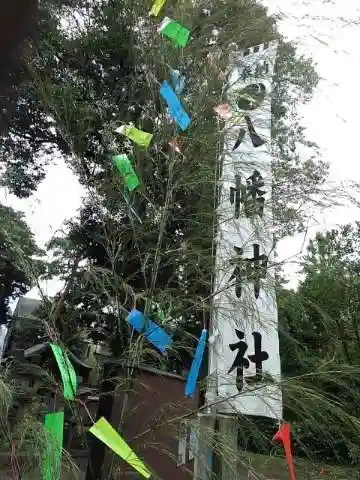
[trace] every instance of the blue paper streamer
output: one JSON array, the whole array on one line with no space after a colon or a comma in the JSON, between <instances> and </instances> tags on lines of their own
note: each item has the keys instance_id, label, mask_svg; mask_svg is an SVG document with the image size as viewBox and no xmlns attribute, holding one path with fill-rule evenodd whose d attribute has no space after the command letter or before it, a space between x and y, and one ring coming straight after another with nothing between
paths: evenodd
<instances>
[{"instance_id":1,"label":"blue paper streamer","mask_svg":"<svg viewBox=\"0 0 360 480\"><path fill-rule=\"evenodd\" d=\"M171 81L174 88L175 92L177 95L181 95L185 87L185 76L182 76L178 70L171 69Z\"/></svg>"},{"instance_id":2,"label":"blue paper streamer","mask_svg":"<svg viewBox=\"0 0 360 480\"><path fill-rule=\"evenodd\" d=\"M172 342L171 337L159 326L148 318L141 312L135 309L133 309L128 316L128 323L139 333L143 333L146 339L151 343L160 351L164 353L166 349Z\"/></svg>"},{"instance_id":3,"label":"blue paper streamer","mask_svg":"<svg viewBox=\"0 0 360 480\"><path fill-rule=\"evenodd\" d=\"M167 104L171 115L181 129L181 130L185 131L189 126L191 122L190 118L183 108L176 94L167 81L164 81L160 89L160 94Z\"/></svg>"},{"instance_id":4,"label":"blue paper streamer","mask_svg":"<svg viewBox=\"0 0 360 480\"><path fill-rule=\"evenodd\" d=\"M207 330L203 330L200 338L198 343L194 358L188 375L187 382L185 388L185 396L189 397L193 397L195 393L196 389L196 385L198 378L203 357L206 344L207 336Z\"/></svg>"}]
</instances>

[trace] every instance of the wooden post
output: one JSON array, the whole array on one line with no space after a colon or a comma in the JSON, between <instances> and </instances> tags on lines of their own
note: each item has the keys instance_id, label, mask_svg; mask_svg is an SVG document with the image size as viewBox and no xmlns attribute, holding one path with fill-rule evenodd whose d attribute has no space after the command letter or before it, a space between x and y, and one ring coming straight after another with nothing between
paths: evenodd
<instances>
[{"instance_id":1,"label":"wooden post","mask_svg":"<svg viewBox=\"0 0 360 480\"><path fill-rule=\"evenodd\" d=\"M238 472L238 425L236 415L219 415L218 418L219 426L219 430L218 434L220 447L220 480L240 480Z\"/></svg>"},{"instance_id":2,"label":"wooden post","mask_svg":"<svg viewBox=\"0 0 360 480\"><path fill-rule=\"evenodd\" d=\"M214 439L215 425L215 415L198 413L199 422L198 435L198 449L194 459L194 480L211 480L213 473L213 453L212 444Z\"/></svg>"},{"instance_id":3,"label":"wooden post","mask_svg":"<svg viewBox=\"0 0 360 480\"><path fill-rule=\"evenodd\" d=\"M111 366L105 364L104 369L104 377L105 379L102 384L101 394L100 394L97 413L97 419L104 417L110 422L111 420L114 398L115 385L112 376ZM91 437L89 456L86 476L86 480L101 480L103 477L103 467L105 456L105 444L94 436Z\"/></svg>"}]
</instances>

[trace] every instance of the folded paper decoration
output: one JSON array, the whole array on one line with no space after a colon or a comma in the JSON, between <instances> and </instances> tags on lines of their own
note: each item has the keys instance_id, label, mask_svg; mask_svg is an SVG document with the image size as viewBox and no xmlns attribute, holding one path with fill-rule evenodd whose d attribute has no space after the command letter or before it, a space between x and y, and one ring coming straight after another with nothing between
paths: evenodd
<instances>
[{"instance_id":1,"label":"folded paper decoration","mask_svg":"<svg viewBox=\"0 0 360 480\"><path fill-rule=\"evenodd\" d=\"M182 153L179 146L177 140L175 139L173 139L168 141L168 145L176 152L180 154Z\"/></svg>"},{"instance_id":2,"label":"folded paper decoration","mask_svg":"<svg viewBox=\"0 0 360 480\"><path fill-rule=\"evenodd\" d=\"M141 312L135 309L133 309L128 316L128 321L131 326L139 333L143 333L145 337L151 343L161 352L164 353L167 348L172 342L171 337L160 327L155 323L148 318Z\"/></svg>"},{"instance_id":3,"label":"folded paper decoration","mask_svg":"<svg viewBox=\"0 0 360 480\"><path fill-rule=\"evenodd\" d=\"M171 19L169 17L165 17L159 26L158 31L171 40L173 44L177 47L185 47L188 42L190 34L190 31L179 22Z\"/></svg>"},{"instance_id":4,"label":"folded paper decoration","mask_svg":"<svg viewBox=\"0 0 360 480\"><path fill-rule=\"evenodd\" d=\"M161 97L165 100L168 106L170 113L171 117L175 120L179 127L184 131L188 128L191 122L190 118L181 105L180 101L171 87L167 81L164 81L160 89L160 93Z\"/></svg>"},{"instance_id":5,"label":"folded paper decoration","mask_svg":"<svg viewBox=\"0 0 360 480\"><path fill-rule=\"evenodd\" d=\"M171 81L174 88L175 92L177 95L181 95L185 87L185 77L181 75L179 71L177 70L173 70L172 68L171 73Z\"/></svg>"},{"instance_id":6,"label":"folded paper decoration","mask_svg":"<svg viewBox=\"0 0 360 480\"><path fill-rule=\"evenodd\" d=\"M64 398L68 400L73 400L75 397L77 389L77 378L76 373L71 363L66 354L59 345L57 345L50 343L51 347L59 368L63 383L64 391Z\"/></svg>"},{"instance_id":7,"label":"folded paper decoration","mask_svg":"<svg viewBox=\"0 0 360 480\"><path fill-rule=\"evenodd\" d=\"M46 413L45 420L45 430L47 431L46 440L46 446L45 455L43 461L43 480L60 480L61 476L61 462L63 443L64 416L64 412Z\"/></svg>"},{"instance_id":8,"label":"folded paper decoration","mask_svg":"<svg viewBox=\"0 0 360 480\"><path fill-rule=\"evenodd\" d=\"M195 393L196 389L196 385L198 378L202 362L206 344L207 335L207 331L208 330L204 329L199 340L195 354L188 376L185 388L185 396L189 397L193 397Z\"/></svg>"},{"instance_id":9,"label":"folded paper decoration","mask_svg":"<svg viewBox=\"0 0 360 480\"><path fill-rule=\"evenodd\" d=\"M228 120L232 117L232 113L229 104L222 104L215 107L214 106L214 110L218 115L219 117L225 120Z\"/></svg>"},{"instance_id":10,"label":"folded paper decoration","mask_svg":"<svg viewBox=\"0 0 360 480\"><path fill-rule=\"evenodd\" d=\"M151 15L158 16L164 4L165 4L166 0L155 0L155 1L149 13L149 15Z\"/></svg>"},{"instance_id":11,"label":"folded paper decoration","mask_svg":"<svg viewBox=\"0 0 360 480\"><path fill-rule=\"evenodd\" d=\"M284 447L286 457L288 465L290 477L291 480L295 480L295 473L292 454L291 447L291 425L288 423L282 423L278 431L273 438L273 442L282 442Z\"/></svg>"},{"instance_id":12,"label":"folded paper decoration","mask_svg":"<svg viewBox=\"0 0 360 480\"><path fill-rule=\"evenodd\" d=\"M122 175L127 186L130 191L132 191L139 187L140 183L138 178L126 153L121 155L117 155L112 157L112 159Z\"/></svg>"},{"instance_id":13,"label":"folded paper decoration","mask_svg":"<svg viewBox=\"0 0 360 480\"><path fill-rule=\"evenodd\" d=\"M150 471L123 439L108 422L103 416L89 429L91 433L123 459L143 476L148 479L151 475Z\"/></svg>"},{"instance_id":14,"label":"folded paper decoration","mask_svg":"<svg viewBox=\"0 0 360 480\"><path fill-rule=\"evenodd\" d=\"M125 125L127 126L122 126L115 130L118 133L124 134L126 136L139 146L143 148L148 148L153 136L152 134L139 130L136 128L130 125Z\"/></svg>"}]
</instances>

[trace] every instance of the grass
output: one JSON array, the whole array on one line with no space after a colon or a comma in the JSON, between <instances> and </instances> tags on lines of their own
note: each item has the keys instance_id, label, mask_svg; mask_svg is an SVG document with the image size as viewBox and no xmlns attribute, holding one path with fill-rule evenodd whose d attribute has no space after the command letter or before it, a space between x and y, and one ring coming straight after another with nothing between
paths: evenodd
<instances>
[{"instance_id":1,"label":"grass","mask_svg":"<svg viewBox=\"0 0 360 480\"><path fill-rule=\"evenodd\" d=\"M289 480L289 476L286 459L273 456L267 456L251 454L247 454L243 456L242 461L254 472L253 476L245 467L241 469L241 473L250 480ZM295 471L297 480L360 480L360 472L359 468L353 467L343 467L325 464L314 464L302 459L294 459Z\"/></svg>"}]
</instances>

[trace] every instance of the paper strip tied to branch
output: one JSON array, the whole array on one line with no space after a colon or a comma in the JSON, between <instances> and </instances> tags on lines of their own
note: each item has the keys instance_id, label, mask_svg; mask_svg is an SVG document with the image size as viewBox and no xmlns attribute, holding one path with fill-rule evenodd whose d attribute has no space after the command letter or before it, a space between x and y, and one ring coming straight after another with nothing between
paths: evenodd
<instances>
[{"instance_id":1,"label":"paper strip tied to branch","mask_svg":"<svg viewBox=\"0 0 360 480\"><path fill-rule=\"evenodd\" d=\"M131 326L139 333L144 334L145 338L157 348L160 352L164 353L167 348L172 342L171 337L159 326L148 318L144 316L144 314L136 309L133 309L128 316L128 321Z\"/></svg>"},{"instance_id":2,"label":"paper strip tied to branch","mask_svg":"<svg viewBox=\"0 0 360 480\"><path fill-rule=\"evenodd\" d=\"M154 4L153 4L151 9L149 13L149 15L158 16L160 12L166 1L167 0L155 0Z\"/></svg>"},{"instance_id":3,"label":"paper strip tied to branch","mask_svg":"<svg viewBox=\"0 0 360 480\"><path fill-rule=\"evenodd\" d=\"M131 192L141 185L140 184L139 180L134 170L130 160L126 154L118 155L112 157L112 159L115 164L123 177L127 187Z\"/></svg>"},{"instance_id":4,"label":"paper strip tied to branch","mask_svg":"<svg viewBox=\"0 0 360 480\"><path fill-rule=\"evenodd\" d=\"M103 416L89 429L91 433L123 459L143 476L148 479L151 475L150 471L129 446L108 422Z\"/></svg>"},{"instance_id":5,"label":"paper strip tied to branch","mask_svg":"<svg viewBox=\"0 0 360 480\"><path fill-rule=\"evenodd\" d=\"M144 148L148 148L153 137L153 135L149 133L140 130L130 125L126 125L118 128L115 131L126 136L139 146L139 147Z\"/></svg>"},{"instance_id":6,"label":"paper strip tied to branch","mask_svg":"<svg viewBox=\"0 0 360 480\"><path fill-rule=\"evenodd\" d=\"M190 34L190 31L179 22L171 19L169 17L165 17L159 26L158 31L171 40L175 47L185 47L188 42Z\"/></svg>"},{"instance_id":7,"label":"paper strip tied to branch","mask_svg":"<svg viewBox=\"0 0 360 480\"><path fill-rule=\"evenodd\" d=\"M61 476L61 462L63 442L64 416L64 412L46 413L45 420L45 430L47 430L45 455L43 459L43 480L60 480Z\"/></svg>"},{"instance_id":8,"label":"paper strip tied to branch","mask_svg":"<svg viewBox=\"0 0 360 480\"><path fill-rule=\"evenodd\" d=\"M53 344L51 343L50 345L58 365L63 383L64 391L64 398L68 400L73 400L75 397L77 389L77 378L76 373L66 353L62 349L59 345Z\"/></svg>"},{"instance_id":9,"label":"paper strip tied to branch","mask_svg":"<svg viewBox=\"0 0 360 480\"><path fill-rule=\"evenodd\" d=\"M170 113L171 117L175 120L179 127L184 131L188 128L191 122L190 118L183 108L180 101L171 87L167 81L164 81L160 89L160 93L161 97L165 100L168 106Z\"/></svg>"},{"instance_id":10,"label":"paper strip tied to branch","mask_svg":"<svg viewBox=\"0 0 360 480\"><path fill-rule=\"evenodd\" d=\"M176 152L180 154L182 154L180 147L176 139L174 138L168 141L168 145Z\"/></svg>"},{"instance_id":11,"label":"paper strip tied to branch","mask_svg":"<svg viewBox=\"0 0 360 480\"><path fill-rule=\"evenodd\" d=\"M207 331L208 330L204 329L199 340L193 361L188 375L187 382L185 388L185 396L189 397L193 397L195 393L196 389L196 385L198 378L202 362L206 344L207 335Z\"/></svg>"},{"instance_id":12,"label":"paper strip tied to branch","mask_svg":"<svg viewBox=\"0 0 360 480\"><path fill-rule=\"evenodd\" d=\"M226 104L221 104L215 107L214 106L214 110L218 115L219 117L225 120L229 120L232 116L232 113L229 104L225 103Z\"/></svg>"},{"instance_id":13,"label":"paper strip tied to branch","mask_svg":"<svg viewBox=\"0 0 360 480\"><path fill-rule=\"evenodd\" d=\"M286 457L288 465L290 477L291 480L296 480L292 454L291 447L291 425L288 423L282 423L279 430L273 438L273 442L282 442L283 444Z\"/></svg>"}]
</instances>

